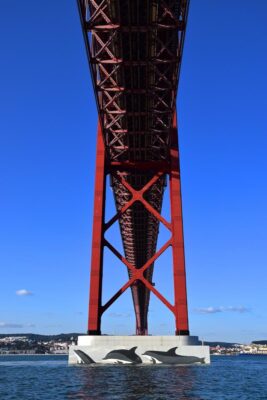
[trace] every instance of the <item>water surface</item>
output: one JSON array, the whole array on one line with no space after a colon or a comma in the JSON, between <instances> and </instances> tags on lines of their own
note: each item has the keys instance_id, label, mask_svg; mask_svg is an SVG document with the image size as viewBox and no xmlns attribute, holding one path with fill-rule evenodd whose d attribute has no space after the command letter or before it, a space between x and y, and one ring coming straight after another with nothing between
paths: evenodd
<instances>
[{"instance_id":1,"label":"water surface","mask_svg":"<svg viewBox=\"0 0 267 400\"><path fill-rule=\"evenodd\" d=\"M40 400L87 399L103 400L107 399L134 400L140 399L149 400L165 399L170 400L174 399L193 400L219 400L223 399L236 400L267 400L267 356L213 356L211 365L179 366L145 365L131 366L119 365L67 366L67 356L0 356L0 400Z\"/></svg>"}]
</instances>

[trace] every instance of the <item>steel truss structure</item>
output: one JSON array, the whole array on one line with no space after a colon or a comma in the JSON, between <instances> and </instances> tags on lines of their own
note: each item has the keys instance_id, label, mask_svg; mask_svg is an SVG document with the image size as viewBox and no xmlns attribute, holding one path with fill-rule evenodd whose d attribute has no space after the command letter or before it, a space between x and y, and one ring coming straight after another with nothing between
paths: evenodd
<instances>
[{"instance_id":1,"label":"steel truss structure","mask_svg":"<svg viewBox=\"0 0 267 400\"><path fill-rule=\"evenodd\" d=\"M127 288L131 288L136 318L136 335L144 335L148 333L147 318L150 292L154 293L174 314L176 323L176 334L189 335L187 303L180 178L177 126L176 121L176 98L188 9L188 0L77 0L99 115L95 192L88 334L101 334L101 316ZM102 305L103 250L106 245L127 267L130 279L106 304ZM170 245L172 249L175 303L171 304L152 284L154 262ZM109 176L114 195L117 212L112 219L105 223L105 195L107 174ZM124 249L124 257L105 238L105 232L118 220ZM171 222L167 221L161 214L162 202L167 178L170 184ZM160 222L171 232L171 237L160 250L156 251Z\"/></svg>"}]
</instances>

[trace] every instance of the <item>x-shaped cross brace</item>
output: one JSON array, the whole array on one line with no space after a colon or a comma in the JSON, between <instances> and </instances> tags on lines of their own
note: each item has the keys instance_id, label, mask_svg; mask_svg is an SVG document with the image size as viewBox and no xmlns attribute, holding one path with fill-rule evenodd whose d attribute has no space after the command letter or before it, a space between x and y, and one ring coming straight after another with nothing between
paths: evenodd
<instances>
[{"instance_id":1,"label":"x-shaped cross brace","mask_svg":"<svg viewBox=\"0 0 267 400\"><path fill-rule=\"evenodd\" d=\"M117 300L117 298L139 279L151 292L169 308L171 312L175 313L175 308L152 284L144 277L144 273L172 243L172 236L141 268L137 268L129 262L105 239L103 244L119 259L124 263L131 273L131 277L110 299L106 304L101 307L101 315ZM105 231L106 231L137 201L141 202L148 211L152 214L172 232L172 226L160 213L145 200L144 193L165 173L161 172L157 172L140 190L135 190L119 173L115 176L125 188L130 192L132 196L130 200L126 202L124 206L105 224Z\"/></svg>"}]
</instances>

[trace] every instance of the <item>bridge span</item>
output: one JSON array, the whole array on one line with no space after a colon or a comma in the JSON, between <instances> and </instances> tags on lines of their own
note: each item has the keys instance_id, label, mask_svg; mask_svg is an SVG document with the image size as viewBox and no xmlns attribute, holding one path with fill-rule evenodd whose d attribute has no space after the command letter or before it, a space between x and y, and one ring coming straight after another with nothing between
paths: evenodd
<instances>
[{"instance_id":1,"label":"bridge span","mask_svg":"<svg viewBox=\"0 0 267 400\"><path fill-rule=\"evenodd\" d=\"M97 147L91 265L88 329L89 343L95 345L94 335L101 336L101 316L129 287L131 289L136 319L136 336L148 336L148 311L151 292L173 313L176 327L175 333L179 338L184 337L183 344L199 344L198 340L189 336L181 192L177 123L176 100L189 4L189 0L77 0L81 23L90 69L98 113ZM102 305L102 286L104 255L105 246L126 266L129 279L106 303ZM155 262L169 246L172 250L174 293L174 304L164 297L153 283L153 268ZM105 198L107 175L112 186L116 208L116 213L109 221L105 221ZM105 237L105 233L118 220L123 244L124 254L120 253ZM164 193L167 181L169 180L171 220L167 221L161 213ZM171 232L170 239L157 251L157 243L160 223ZM119 339L117 344L125 340Z\"/></svg>"}]
</instances>

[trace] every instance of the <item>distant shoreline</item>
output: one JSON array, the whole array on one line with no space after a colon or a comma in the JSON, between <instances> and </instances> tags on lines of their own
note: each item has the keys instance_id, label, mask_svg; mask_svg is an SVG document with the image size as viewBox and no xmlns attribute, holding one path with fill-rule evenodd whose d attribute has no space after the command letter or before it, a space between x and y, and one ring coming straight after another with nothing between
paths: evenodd
<instances>
[{"instance_id":1,"label":"distant shoreline","mask_svg":"<svg viewBox=\"0 0 267 400\"><path fill-rule=\"evenodd\" d=\"M68 353L58 354L44 354L40 353L39 355L39 353L31 354L19 353L15 353L17 354L0 354L0 358L2 356L68 356Z\"/></svg>"}]
</instances>

